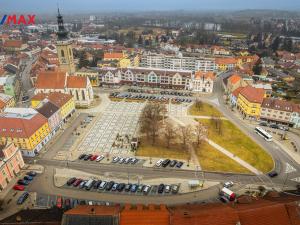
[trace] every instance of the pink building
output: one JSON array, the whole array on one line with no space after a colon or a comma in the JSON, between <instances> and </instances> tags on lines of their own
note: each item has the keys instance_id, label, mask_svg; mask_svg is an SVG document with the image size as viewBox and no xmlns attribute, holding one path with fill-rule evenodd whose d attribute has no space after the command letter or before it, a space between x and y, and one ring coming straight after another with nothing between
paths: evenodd
<instances>
[{"instance_id":1,"label":"pink building","mask_svg":"<svg viewBox=\"0 0 300 225\"><path fill-rule=\"evenodd\" d=\"M13 178L15 178L20 171L23 166L24 166L24 162L22 157L21 152L13 143L9 143L5 145L0 145L0 191L2 191L8 184Z\"/></svg>"}]
</instances>

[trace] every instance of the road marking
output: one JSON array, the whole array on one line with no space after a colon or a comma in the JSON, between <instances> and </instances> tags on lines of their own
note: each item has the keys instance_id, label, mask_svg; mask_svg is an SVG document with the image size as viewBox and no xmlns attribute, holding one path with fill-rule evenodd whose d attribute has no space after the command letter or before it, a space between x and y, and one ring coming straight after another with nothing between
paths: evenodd
<instances>
[{"instance_id":1,"label":"road marking","mask_svg":"<svg viewBox=\"0 0 300 225\"><path fill-rule=\"evenodd\" d=\"M300 177L295 178L291 179L293 181L300 183Z\"/></svg>"},{"instance_id":2,"label":"road marking","mask_svg":"<svg viewBox=\"0 0 300 225\"><path fill-rule=\"evenodd\" d=\"M297 171L295 168L288 163L286 163L286 166L285 173L291 173Z\"/></svg>"}]
</instances>

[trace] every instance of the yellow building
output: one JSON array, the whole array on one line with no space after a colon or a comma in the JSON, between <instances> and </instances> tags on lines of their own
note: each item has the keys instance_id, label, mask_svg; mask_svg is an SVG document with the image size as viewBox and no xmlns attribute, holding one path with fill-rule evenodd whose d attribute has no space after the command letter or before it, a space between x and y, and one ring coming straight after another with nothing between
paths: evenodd
<instances>
[{"instance_id":1,"label":"yellow building","mask_svg":"<svg viewBox=\"0 0 300 225\"><path fill-rule=\"evenodd\" d=\"M261 109L261 105L265 96L265 92L263 88L255 88L251 86L245 86L240 92L238 96L237 103L237 107L244 117L247 118L258 119L260 116Z\"/></svg>"},{"instance_id":2,"label":"yellow building","mask_svg":"<svg viewBox=\"0 0 300 225\"><path fill-rule=\"evenodd\" d=\"M51 92L51 93L44 94L46 93L40 93L32 97L31 102L32 109L33 108L37 108L40 103L44 100L46 99L48 100L55 105L60 109L60 113L61 121L67 121L68 118L72 116L75 111L75 102L73 96L68 94L64 94L59 92Z\"/></svg>"},{"instance_id":3,"label":"yellow building","mask_svg":"<svg viewBox=\"0 0 300 225\"><path fill-rule=\"evenodd\" d=\"M85 68L81 68L80 70L76 71L75 75L78 76L84 77L88 77L90 80L92 86L94 87L98 87L100 85L99 76L98 72L97 71Z\"/></svg>"},{"instance_id":4,"label":"yellow building","mask_svg":"<svg viewBox=\"0 0 300 225\"><path fill-rule=\"evenodd\" d=\"M225 71L236 68L238 64L237 59L233 58L216 58L215 61L217 68L220 71Z\"/></svg>"},{"instance_id":5,"label":"yellow building","mask_svg":"<svg viewBox=\"0 0 300 225\"><path fill-rule=\"evenodd\" d=\"M128 58L123 58L121 59L120 59L118 63L118 67L122 68L126 68L131 66L131 60Z\"/></svg>"},{"instance_id":6,"label":"yellow building","mask_svg":"<svg viewBox=\"0 0 300 225\"><path fill-rule=\"evenodd\" d=\"M31 157L35 156L50 139L49 135L50 129L46 118L39 113L35 110L30 108L7 108L4 113L0 115L0 145L3 145L8 142L11 142L21 149L23 155Z\"/></svg>"}]
</instances>

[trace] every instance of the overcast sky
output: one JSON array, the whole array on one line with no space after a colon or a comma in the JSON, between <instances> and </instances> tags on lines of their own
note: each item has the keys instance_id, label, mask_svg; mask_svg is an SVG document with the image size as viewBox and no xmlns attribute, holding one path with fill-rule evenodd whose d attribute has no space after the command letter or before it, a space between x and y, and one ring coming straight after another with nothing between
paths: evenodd
<instances>
[{"instance_id":1,"label":"overcast sky","mask_svg":"<svg viewBox=\"0 0 300 225\"><path fill-rule=\"evenodd\" d=\"M0 0L0 12L25 12L48 13L55 12L57 3L58 3L63 12L86 12L90 11L94 12L101 11L132 11L141 10L145 11L152 10L177 10L181 9L186 10L223 10L252 9L268 9L291 10L300 10L300 0L252 0L248 1L242 0Z\"/></svg>"}]
</instances>

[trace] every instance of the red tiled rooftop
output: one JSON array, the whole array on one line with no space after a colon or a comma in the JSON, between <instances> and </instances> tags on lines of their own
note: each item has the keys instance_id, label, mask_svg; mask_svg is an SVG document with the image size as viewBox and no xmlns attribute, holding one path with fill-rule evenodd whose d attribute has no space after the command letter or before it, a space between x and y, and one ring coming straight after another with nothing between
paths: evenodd
<instances>
[{"instance_id":1,"label":"red tiled rooftop","mask_svg":"<svg viewBox=\"0 0 300 225\"><path fill-rule=\"evenodd\" d=\"M251 86L246 86L240 91L240 95L241 95L246 98L249 102L254 103L262 103L264 98L265 92L263 88L255 88Z\"/></svg>"},{"instance_id":2,"label":"red tiled rooftop","mask_svg":"<svg viewBox=\"0 0 300 225\"><path fill-rule=\"evenodd\" d=\"M63 89L65 88L66 76L66 72L57 70L55 71L42 71L38 74L36 84L36 88L41 89Z\"/></svg>"},{"instance_id":3,"label":"red tiled rooftop","mask_svg":"<svg viewBox=\"0 0 300 225\"><path fill-rule=\"evenodd\" d=\"M86 77L74 76L68 76L67 79L67 87L70 88L85 88L87 85L87 79Z\"/></svg>"}]
</instances>

